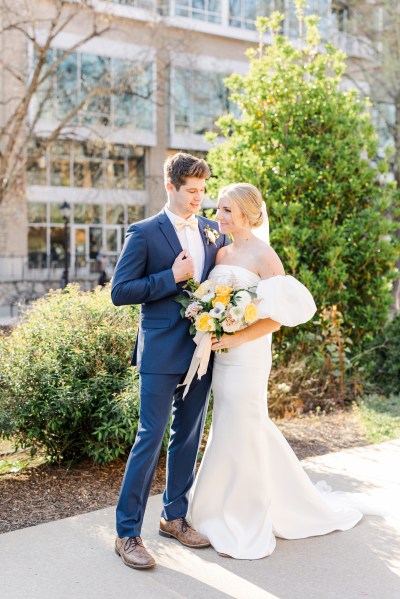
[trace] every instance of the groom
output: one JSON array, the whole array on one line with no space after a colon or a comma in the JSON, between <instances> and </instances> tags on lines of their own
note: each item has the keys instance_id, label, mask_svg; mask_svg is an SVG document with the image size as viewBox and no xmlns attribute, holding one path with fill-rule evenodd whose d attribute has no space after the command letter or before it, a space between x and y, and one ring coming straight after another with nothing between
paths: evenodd
<instances>
[{"instance_id":1,"label":"groom","mask_svg":"<svg viewBox=\"0 0 400 599\"><path fill-rule=\"evenodd\" d=\"M153 567L156 561L145 548L140 537L143 518L160 451L162 440L172 411L172 418L167 459L167 471L159 533L163 536L173 537L188 547L204 547L209 545L208 539L190 527L186 520L188 502L187 494L193 484L196 459L204 423L211 380L211 366L202 378L193 380L186 398L182 400L183 388L178 386L184 379L196 347L190 334L188 321L180 316L180 305L173 300L190 277L202 282L213 267L218 248L229 243L227 236L221 235L214 242L205 228L216 229L217 223L196 215L200 208L210 170L205 161L184 153L179 153L167 159L164 166L164 179L168 200L164 209L157 215L130 226L127 232L126 241L114 273L111 295L115 306L141 304L139 327L132 361L140 374L140 416L137 435L127 463L117 507L117 535L115 549L125 565L140 569Z\"/></svg>"}]
</instances>

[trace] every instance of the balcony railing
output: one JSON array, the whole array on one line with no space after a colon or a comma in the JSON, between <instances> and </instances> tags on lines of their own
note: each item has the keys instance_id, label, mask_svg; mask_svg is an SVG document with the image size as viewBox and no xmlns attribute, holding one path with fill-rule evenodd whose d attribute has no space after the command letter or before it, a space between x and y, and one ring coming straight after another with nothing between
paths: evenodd
<instances>
[{"instance_id":1,"label":"balcony railing","mask_svg":"<svg viewBox=\"0 0 400 599\"><path fill-rule=\"evenodd\" d=\"M64 271L64 265L59 262L52 262L45 259L41 261L35 256L34 260L30 257L26 255L9 255L7 256L0 256L0 283L19 281L52 281L56 282L58 286ZM84 260L79 255L69 266L69 277L70 281L75 279L93 281L97 280L102 269L102 265L100 261L96 260ZM107 262L107 267L111 271L118 257L109 256Z\"/></svg>"}]
</instances>

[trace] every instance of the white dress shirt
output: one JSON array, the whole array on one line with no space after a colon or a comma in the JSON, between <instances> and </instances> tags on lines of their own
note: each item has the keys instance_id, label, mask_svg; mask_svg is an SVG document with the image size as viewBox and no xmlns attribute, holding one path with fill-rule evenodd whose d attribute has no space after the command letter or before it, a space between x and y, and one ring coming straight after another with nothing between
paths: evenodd
<instances>
[{"instance_id":1,"label":"white dress shirt","mask_svg":"<svg viewBox=\"0 0 400 599\"><path fill-rule=\"evenodd\" d=\"M183 227L178 231L175 226L175 220L181 220L181 218L170 211L166 205L165 207L165 212L175 229L177 236L182 247L184 249L189 253L193 260L194 266L194 279L199 282L200 282L203 271L205 258L204 247L201 237L201 233L198 226L197 226L196 230L188 226ZM191 220L194 219L198 225L198 221L194 215L187 220Z\"/></svg>"}]
</instances>

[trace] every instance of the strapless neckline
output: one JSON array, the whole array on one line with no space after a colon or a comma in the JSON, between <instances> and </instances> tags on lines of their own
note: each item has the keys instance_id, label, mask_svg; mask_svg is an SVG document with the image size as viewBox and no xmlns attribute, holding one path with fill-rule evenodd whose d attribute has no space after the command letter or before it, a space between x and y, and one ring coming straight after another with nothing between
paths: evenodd
<instances>
[{"instance_id":1,"label":"strapless neckline","mask_svg":"<svg viewBox=\"0 0 400 599\"><path fill-rule=\"evenodd\" d=\"M261 281L261 277L253 271L245 267L239 266L241 265L225 264L218 264L217 266L216 264L212 270L214 271L218 268L223 268L228 269L232 271L234 269L240 269L252 275Z\"/></svg>"}]
</instances>

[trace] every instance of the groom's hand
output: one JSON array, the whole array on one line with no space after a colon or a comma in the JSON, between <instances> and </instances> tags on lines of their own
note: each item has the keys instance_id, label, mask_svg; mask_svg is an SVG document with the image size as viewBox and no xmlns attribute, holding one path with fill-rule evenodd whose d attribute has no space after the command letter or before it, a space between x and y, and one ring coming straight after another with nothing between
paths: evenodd
<instances>
[{"instance_id":1,"label":"groom's hand","mask_svg":"<svg viewBox=\"0 0 400 599\"><path fill-rule=\"evenodd\" d=\"M174 277L176 283L182 282L194 277L194 265L192 257L188 254L187 250L183 250L177 257L172 265L172 269Z\"/></svg>"}]
</instances>

